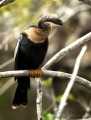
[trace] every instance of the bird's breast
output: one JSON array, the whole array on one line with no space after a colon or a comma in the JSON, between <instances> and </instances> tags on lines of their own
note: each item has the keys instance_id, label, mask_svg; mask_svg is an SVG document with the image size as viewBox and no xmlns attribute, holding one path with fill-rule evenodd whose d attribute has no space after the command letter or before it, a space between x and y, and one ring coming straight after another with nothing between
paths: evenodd
<instances>
[{"instance_id":1,"label":"bird's breast","mask_svg":"<svg viewBox=\"0 0 91 120\"><path fill-rule=\"evenodd\" d=\"M21 43L20 50L21 53L20 53L22 60L22 64L25 65L26 69L28 68L28 69L32 68L30 69L37 69L39 66L43 61L47 51L48 45L48 39L47 39L42 43L35 43L30 40L25 36L27 35L23 35L23 39Z\"/></svg>"},{"instance_id":2,"label":"bird's breast","mask_svg":"<svg viewBox=\"0 0 91 120\"><path fill-rule=\"evenodd\" d=\"M41 29L32 27L30 27L30 28L25 30L24 32L27 36L29 39L30 40L35 43L43 43L46 39L48 35L44 33Z\"/></svg>"}]
</instances>

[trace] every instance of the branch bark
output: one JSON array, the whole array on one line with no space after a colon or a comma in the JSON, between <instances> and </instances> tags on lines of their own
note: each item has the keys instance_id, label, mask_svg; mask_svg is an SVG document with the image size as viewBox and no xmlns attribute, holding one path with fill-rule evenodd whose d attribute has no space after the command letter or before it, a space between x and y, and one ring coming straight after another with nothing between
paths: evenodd
<instances>
[{"instance_id":1,"label":"branch bark","mask_svg":"<svg viewBox=\"0 0 91 120\"><path fill-rule=\"evenodd\" d=\"M14 71L0 72L0 78L14 77L27 76L31 75L30 74L30 71L26 70L21 70L17 71ZM43 75L45 76L49 76L53 78L56 77L63 79L67 79L66 80L72 77L72 75L67 73L57 71L43 70ZM75 80L78 84L82 85L90 90L91 90L91 82L85 79L78 76L76 76Z\"/></svg>"},{"instance_id":2,"label":"branch bark","mask_svg":"<svg viewBox=\"0 0 91 120\"><path fill-rule=\"evenodd\" d=\"M14 0L3 0L1 1L0 2L0 7L2 7L10 3L16 1Z\"/></svg>"},{"instance_id":3,"label":"branch bark","mask_svg":"<svg viewBox=\"0 0 91 120\"><path fill-rule=\"evenodd\" d=\"M80 64L82 58L87 48L87 47L85 44L82 48L82 49L76 60L76 61L72 75L72 77L69 82L66 89L60 102L57 113L55 116L55 120L59 120L62 115L63 110L65 106L65 104L67 100L69 94L74 84L76 76L77 75Z\"/></svg>"},{"instance_id":4,"label":"branch bark","mask_svg":"<svg viewBox=\"0 0 91 120\"><path fill-rule=\"evenodd\" d=\"M7 61L0 65L0 69L1 69L10 64L13 62L14 62L14 58L11 58L11 59Z\"/></svg>"},{"instance_id":5,"label":"branch bark","mask_svg":"<svg viewBox=\"0 0 91 120\"><path fill-rule=\"evenodd\" d=\"M79 39L78 39L74 42L61 50L48 61L42 68L43 70L46 69L47 69L56 62L57 62L63 58L65 56L76 48L90 40L91 40L91 32L89 32L89 33L85 35Z\"/></svg>"},{"instance_id":6,"label":"branch bark","mask_svg":"<svg viewBox=\"0 0 91 120\"><path fill-rule=\"evenodd\" d=\"M43 93L42 92L41 79L37 78L36 80L35 78L37 89L37 96L36 100L37 114L38 120L43 120L42 113L42 95Z\"/></svg>"}]
</instances>

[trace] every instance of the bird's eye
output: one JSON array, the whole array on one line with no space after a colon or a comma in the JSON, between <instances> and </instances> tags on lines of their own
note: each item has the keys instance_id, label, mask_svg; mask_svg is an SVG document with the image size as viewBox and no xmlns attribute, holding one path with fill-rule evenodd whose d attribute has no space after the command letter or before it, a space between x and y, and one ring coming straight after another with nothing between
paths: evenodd
<instances>
[{"instance_id":1,"label":"bird's eye","mask_svg":"<svg viewBox=\"0 0 91 120\"><path fill-rule=\"evenodd\" d=\"M63 23L62 19L61 21L60 19L60 25L64 24Z\"/></svg>"}]
</instances>

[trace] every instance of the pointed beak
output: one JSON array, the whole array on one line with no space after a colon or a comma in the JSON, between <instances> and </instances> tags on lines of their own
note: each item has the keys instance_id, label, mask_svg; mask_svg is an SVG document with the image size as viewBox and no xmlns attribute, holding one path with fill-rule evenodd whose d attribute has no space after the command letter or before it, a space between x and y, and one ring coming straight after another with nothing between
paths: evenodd
<instances>
[{"instance_id":1,"label":"pointed beak","mask_svg":"<svg viewBox=\"0 0 91 120\"><path fill-rule=\"evenodd\" d=\"M63 26L68 29L73 30L74 30L74 29L67 25L63 23L62 26Z\"/></svg>"}]
</instances>

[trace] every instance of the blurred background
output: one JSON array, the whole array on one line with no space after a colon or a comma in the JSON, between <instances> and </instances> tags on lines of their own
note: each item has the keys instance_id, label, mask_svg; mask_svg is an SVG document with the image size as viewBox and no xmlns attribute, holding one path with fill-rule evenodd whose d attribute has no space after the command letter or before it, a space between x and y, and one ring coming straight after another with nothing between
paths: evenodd
<instances>
[{"instance_id":1,"label":"blurred background","mask_svg":"<svg viewBox=\"0 0 91 120\"><path fill-rule=\"evenodd\" d=\"M45 14L54 13L58 15L62 20L64 22L73 28L75 30L71 31L71 30L53 25L52 30L49 36L49 46L48 51L43 64L42 65L42 66L54 55L60 50L86 34L91 31L91 7L88 5L84 3L77 0L39 0L21 0L15 0L15 1L5 6L0 8L0 71L6 71L13 70L14 68L13 56L16 43L20 33L24 31L28 26L33 24L37 25L38 20L41 16ZM16 85L17 87L17 82L15 82L13 78L7 78L3 79L0 79L0 120L27 120L32 119L30 120L35 120L37 119L36 108L36 85L35 80L31 79L31 89L28 93L29 102L27 107L25 109L21 107L17 108L18 109L13 110L11 106L12 104L12 100L15 93ZM52 120L53 115L57 109L56 109L63 95L64 91L65 90L69 80L55 78L53 79L44 77L42 82L43 86L43 113L45 120ZM75 83L69 95L67 103L63 113L63 118L66 120L82 118L85 112L87 107L90 103L91 97L91 91L88 89L76 83ZM61 60L49 68L50 70L61 71L69 73L72 73L74 67L75 61L82 47L83 46L80 46L68 55L66 56ZM86 79L91 80L91 41L90 41L88 42L87 43L88 47L83 57L78 74L80 76Z\"/></svg>"}]
</instances>

